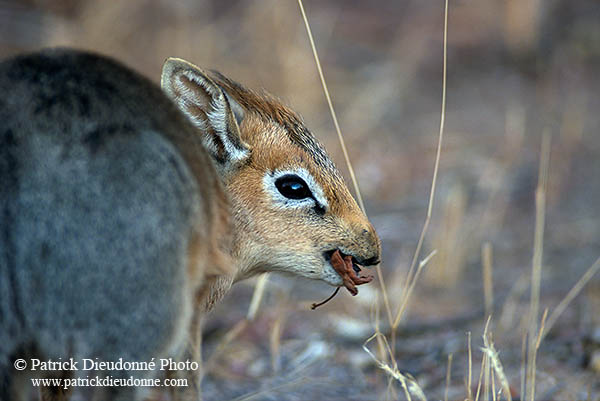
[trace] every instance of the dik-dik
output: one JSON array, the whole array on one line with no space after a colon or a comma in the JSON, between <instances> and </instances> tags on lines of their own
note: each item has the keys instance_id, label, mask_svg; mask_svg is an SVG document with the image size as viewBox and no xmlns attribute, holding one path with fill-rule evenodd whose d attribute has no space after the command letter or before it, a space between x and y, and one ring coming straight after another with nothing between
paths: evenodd
<instances>
[{"instance_id":1,"label":"dik-dik","mask_svg":"<svg viewBox=\"0 0 600 401\"><path fill-rule=\"evenodd\" d=\"M32 389L30 369L20 372L12 366L16 359L62 360L88 358L104 361L149 361L153 358L180 357L203 312L221 298L234 282L267 271L286 272L340 286L343 280L330 263L334 251L351 256L355 267L379 263L380 243L375 231L353 199L329 156L295 113L270 96L257 94L215 72L209 74L182 60L168 59L163 70L161 88L109 58L60 48L14 58L0 64L0 400L24 400ZM102 400L137 400L144 395L134 387L95 388L95 398ZM41 391L45 400L67 399L70 392L49 386ZM123 378L152 376L158 372L140 371L95 372ZM91 372L42 371L40 377L77 377Z\"/></svg>"}]
</instances>

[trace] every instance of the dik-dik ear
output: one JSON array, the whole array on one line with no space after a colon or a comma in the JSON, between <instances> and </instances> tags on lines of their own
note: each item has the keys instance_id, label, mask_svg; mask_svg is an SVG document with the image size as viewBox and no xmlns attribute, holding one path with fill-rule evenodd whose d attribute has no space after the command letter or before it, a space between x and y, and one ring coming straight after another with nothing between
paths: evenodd
<instances>
[{"instance_id":1,"label":"dik-dik ear","mask_svg":"<svg viewBox=\"0 0 600 401\"><path fill-rule=\"evenodd\" d=\"M239 125L244 117L243 108L202 70L194 65L183 60L175 58L168 58L163 66L161 80L161 88L202 132L202 140L205 147L213 157L219 167L226 171L230 170L245 161L250 154L249 146L241 139Z\"/></svg>"}]
</instances>

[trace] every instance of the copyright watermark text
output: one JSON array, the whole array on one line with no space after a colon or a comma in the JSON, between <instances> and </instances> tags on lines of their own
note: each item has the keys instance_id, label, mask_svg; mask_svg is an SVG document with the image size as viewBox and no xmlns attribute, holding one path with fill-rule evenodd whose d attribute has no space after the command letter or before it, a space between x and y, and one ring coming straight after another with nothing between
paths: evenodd
<instances>
[{"instance_id":1,"label":"copyright watermark text","mask_svg":"<svg viewBox=\"0 0 600 401\"><path fill-rule=\"evenodd\" d=\"M193 361L180 361L170 358L152 359L148 361L128 361L121 358L115 361L104 361L97 359L87 358L49 359L45 360L36 358L26 359L19 358L13 362L14 370L36 372L38 376L40 372L78 372L66 377L49 377L41 373L43 377L30 378L32 385L36 387L47 386L62 388L66 389L72 387L121 387L125 386L146 387L161 387L188 386L187 378L171 378L161 374L162 378L156 378L151 374L141 374L142 378L126 374L133 372L153 372L196 371L200 370L200 363Z\"/></svg>"},{"instance_id":2,"label":"copyright watermark text","mask_svg":"<svg viewBox=\"0 0 600 401\"><path fill-rule=\"evenodd\" d=\"M157 370L164 371L197 371L200 367L199 363L195 361L176 361L171 358L163 358L156 360L153 358L149 361L127 361L120 358L116 361L102 361L98 359L85 358L78 360L71 358L64 360L60 358L57 360L48 359L44 360L33 358L28 360L24 359L19 359L15 360L14 365L15 369L21 371L27 370L36 371L153 371Z\"/></svg>"}]
</instances>

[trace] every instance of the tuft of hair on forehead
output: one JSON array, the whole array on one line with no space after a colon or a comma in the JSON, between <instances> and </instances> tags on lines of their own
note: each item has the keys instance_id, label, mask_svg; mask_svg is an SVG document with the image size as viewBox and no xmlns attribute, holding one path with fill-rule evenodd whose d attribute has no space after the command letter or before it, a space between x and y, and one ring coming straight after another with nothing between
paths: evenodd
<instances>
[{"instance_id":1,"label":"tuft of hair on forehead","mask_svg":"<svg viewBox=\"0 0 600 401\"><path fill-rule=\"evenodd\" d=\"M342 180L338 170L326 151L304 124L300 116L286 106L279 100L267 92L258 93L244 87L238 83L224 76L217 71L211 70L212 76L216 83L220 86L231 96L245 109L249 112L258 114L264 120L271 121L283 127L290 140L310 155L318 167L325 170L335 179Z\"/></svg>"}]
</instances>

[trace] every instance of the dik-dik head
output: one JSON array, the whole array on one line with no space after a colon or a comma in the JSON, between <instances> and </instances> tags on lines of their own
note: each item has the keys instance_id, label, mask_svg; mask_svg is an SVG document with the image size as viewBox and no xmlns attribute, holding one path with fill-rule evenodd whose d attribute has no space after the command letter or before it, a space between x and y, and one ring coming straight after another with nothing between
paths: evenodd
<instances>
[{"instance_id":1,"label":"dik-dik head","mask_svg":"<svg viewBox=\"0 0 600 401\"><path fill-rule=\"evenodd\" d=\"M332 254L337 250L352 257L354 269L379 263L380 241L375 231L353 198L330 157L295 113L269 95L260 95L247 89L216 72L210 74L189 63L179 59L168 59L163 68L161 84L167 94L201 131L202 144L211 154L230 199L234 241L230 252L237 265L237 280L262 272L271 271L287 272L339 286L342 280L330 263Z\"/></svg>"}]
</instances>

